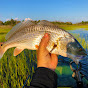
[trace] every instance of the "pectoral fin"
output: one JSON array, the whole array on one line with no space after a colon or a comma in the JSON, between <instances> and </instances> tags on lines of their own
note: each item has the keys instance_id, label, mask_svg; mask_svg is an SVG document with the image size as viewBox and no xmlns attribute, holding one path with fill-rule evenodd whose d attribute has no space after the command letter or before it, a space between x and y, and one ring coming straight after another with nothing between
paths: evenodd
<instances>
[{"instance_id":1,"label":"pectoral fin","mask_svg":"<svg viewBox=\"0 0 88 88\"><path fill-rule=\"evenodd\" d=\"M38 49L40 47L38 45L34 45L36 46L34 47Z\"/></svg>"},{"instance_id":2,"label":"pectoral fin","mask_svg":"<svg viewBox=\"0 0 88 88\"><path fill-rule=\"evenodd\" d=\"M21 53L24 49L16 48L14 50L14 56L16 56Z\"/></svg>"}]
</instances>

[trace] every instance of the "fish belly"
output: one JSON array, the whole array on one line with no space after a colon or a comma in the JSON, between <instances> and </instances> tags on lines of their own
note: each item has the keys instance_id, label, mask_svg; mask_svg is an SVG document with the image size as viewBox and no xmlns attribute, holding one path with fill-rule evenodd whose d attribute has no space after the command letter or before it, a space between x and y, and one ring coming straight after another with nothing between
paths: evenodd
<instances>
[{"instance_id":1,"label":"fish belly","mask_svg":"<svg viewBox=\"0 0 88 88\"><path fill-rule=\"evenodd\" d=\"M40 43L42 38L46 32L44 31L40 31L42 32L36 32L35 34L35 32L28 35L29 37L27 38L29 38L25 46L29 49L33 50L37 50L38 48L35 46L39 46L39 42ZM47 32L49 35L50 33L50 38L49 42L47 46L48 51L52 51L50 50L52 49L54 44L58 42L56 41L58 37L59 36L54 33Z\"/></svg>"},{"instance_id":2,"label":"fish belly","mask_svg":"<svg viewBox=\"0 0 88 88\"><path fill-rule=\"evenodd\" d=\"M46 32L44 31L38 31L36 32L28 33L18 38L15 38L17 39L12 41L16 44L15 45L14 47L18 47L22 49L36 50L37 50L40 42L42 38ZM47 31L47 32L50 36L50 39L48 44L46 48L49 50L47 51L51 51L55 43L56 44L57 44L57 40L59 36L56 34L52 32ZM50 53L54 53L57 54L58 50L57 51L57 47ZM12 42L12 44L13 44L13 43Z\"/></svg>"}]
</instances>

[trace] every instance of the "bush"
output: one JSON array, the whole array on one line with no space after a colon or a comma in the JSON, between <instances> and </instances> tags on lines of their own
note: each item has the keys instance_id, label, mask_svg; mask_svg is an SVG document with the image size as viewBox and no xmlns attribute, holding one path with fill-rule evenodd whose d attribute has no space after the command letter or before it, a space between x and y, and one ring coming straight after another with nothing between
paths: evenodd
<instances>
[{"instance_id":1,"label":"bush","mask_svg":"<svg viewBox=\"0 0 88 88\"><path fill-rule=\"evenodd\" d=\"M4 22L0 21L0 25L3 25L3 23Z\"/></svg>"},{"instance_id":2,"label":"bush","mask_svg":"<svg viewBox=\"0 0 88 88\"><path fill-rule=\"evenodd\" d=\"M17 21L12 19L3 23L5 24L3 25L12 25L13 26L21 22L22 21Z\"/></svg>"}]
</instances>

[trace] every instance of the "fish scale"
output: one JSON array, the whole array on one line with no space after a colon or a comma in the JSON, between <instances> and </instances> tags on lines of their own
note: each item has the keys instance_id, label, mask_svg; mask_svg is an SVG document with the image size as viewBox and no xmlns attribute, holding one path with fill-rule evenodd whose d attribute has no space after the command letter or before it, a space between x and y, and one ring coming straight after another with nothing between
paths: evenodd
<instances>
[{"instance_id":1,"label":"fish scale","mask_svg":"<svg viewBox=\"0 0 88 88\"><path fill-rule=\"evenodd\" d=\"M25 49L33 50L37 50L40 42L45 33L48 33L50 35L50 39L48 44L47 47L46 47L49 52L52 53L59 55L61 55L65 57L69 57L70 58L77 63L79 62L77 61L79 61L81 57L86 55L86 52L76 39L71 34L64 30L59 28L60 27L56 26L50 22L48 21L43 20L38 23L36 23L32 21L25 21L18 24L10 30L6 36L7 41L3 43L3 44L0 49L0 59L6 51L8 49L13 47L17 47L16 48L14 51L14 56L18 55L19 53L20 51L20 53Z\"/></svg>"}]
</instances>

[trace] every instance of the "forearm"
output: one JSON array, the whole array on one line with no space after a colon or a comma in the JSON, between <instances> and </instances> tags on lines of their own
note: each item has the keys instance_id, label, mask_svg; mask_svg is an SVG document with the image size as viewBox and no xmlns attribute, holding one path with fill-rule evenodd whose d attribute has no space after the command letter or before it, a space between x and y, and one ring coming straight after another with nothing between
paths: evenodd
<instances>
[{"instance_id":1,"label":"forearm","mask_svg":"<svg viewBox=\"0 0 88 88\"><path fill-rule=\"evenodd\" d=\"M34 73L33 78L30 85L30 88L57 88L57 74L53 71L47 68L42 67L38 67L40 68L37 68L36 72Z\"/></svg>"}]
</instances>

